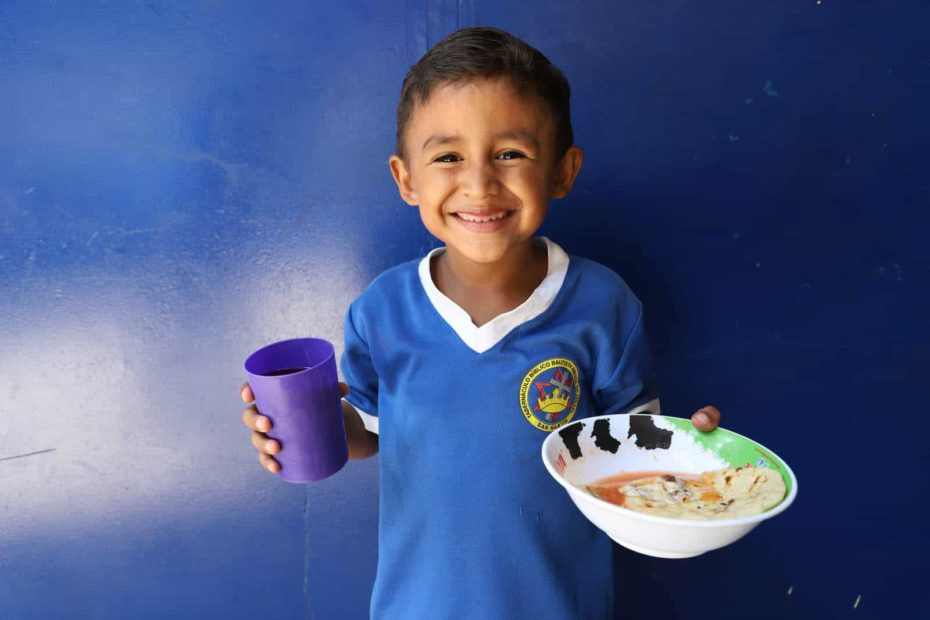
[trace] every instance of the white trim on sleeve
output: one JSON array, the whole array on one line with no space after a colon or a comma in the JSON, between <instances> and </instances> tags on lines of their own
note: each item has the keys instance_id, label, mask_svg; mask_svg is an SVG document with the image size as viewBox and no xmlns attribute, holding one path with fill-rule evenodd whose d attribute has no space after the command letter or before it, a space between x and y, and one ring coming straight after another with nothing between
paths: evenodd
<instances>
[{"instance_id":1,"label":"white trim on sleeve","mask_svg":"<svg viewBox=\"0 0 930 620\"><path fill-rule=\"evenodd\" d=\"M366 430L375 434L379 434L379 421L378 417L363 411L353 405L353 407L358 413L363 423Z\"/></svg>"}]
</instances>

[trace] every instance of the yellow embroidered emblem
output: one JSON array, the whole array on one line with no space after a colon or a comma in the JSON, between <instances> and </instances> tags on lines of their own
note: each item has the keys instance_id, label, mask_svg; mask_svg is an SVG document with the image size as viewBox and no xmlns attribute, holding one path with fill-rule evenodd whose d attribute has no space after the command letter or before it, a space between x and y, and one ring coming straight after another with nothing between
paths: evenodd
<instances>
[{"instance_id":1,"label":"yellow embroidered emblem","mask_svg":"<svg viewBox=\"0 0 930 620\"><path fill-rule=\"evenodd\" d=\"M578 389L578 369L573 361L563 358L553 358L544 361L534 367L526 374L521 383L520 392L521 409L527 420L537 428L548 432L556 429L570 421L575 414L580 396Z\"/></svg>"}]
</instances>

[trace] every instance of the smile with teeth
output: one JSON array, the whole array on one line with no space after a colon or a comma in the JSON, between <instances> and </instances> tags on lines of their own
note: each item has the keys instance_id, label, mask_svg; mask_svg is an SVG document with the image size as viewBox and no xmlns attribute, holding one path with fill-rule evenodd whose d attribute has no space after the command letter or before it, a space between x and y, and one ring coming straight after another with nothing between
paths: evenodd
<instances>
[{"instance_id":1,"label":"smile with teeth","mask_svg":"<svg viewBox=\"0 0 930 620\"><path fill-rule=\"evenodd\" d=\"M477 233L481 234L494 233L504 228L507 224L508 218L516 212L515 210L497 210L490 212L467 212L461 211L453 213L453 216L456 220L461 228L472 233Z\"/></svg>"},{"instance_id":2,"label":"smile with teeth","mask_svg":"<svg viewBox=\"0 0 930 620\"><path fill-rule=\"evenodd\" d=\"M487 223L503 219L509 215L510 211L503 211L501 212L487 216L480 216L473 214L460 212L455 215L468 222L477 223Z\"/></svg>"}]
</instances>

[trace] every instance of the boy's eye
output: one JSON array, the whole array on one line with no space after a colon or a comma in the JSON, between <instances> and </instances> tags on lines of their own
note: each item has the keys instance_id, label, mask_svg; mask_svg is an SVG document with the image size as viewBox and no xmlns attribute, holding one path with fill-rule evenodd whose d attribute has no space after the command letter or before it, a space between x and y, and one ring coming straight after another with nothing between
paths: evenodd
<instances>
[{"instance_id":1,"label":"boy's eye","mask_svg":"<svg viewBox=\"0 0 930 620\"><path fill-rule=\"evenodd\" d=\"M499 159L508 160L523 158L526 156L519 151L509 150L510 151L505 151L501 153L498 157Z\"/></svg>"},{"instance_id":2,"label":"boy's eye","mask_svg":"<svg viewBox=\"0 0 930 620\"><path fill-rule=\"evenodd\" d=\"M453 163L461 160L457 155L453 154L443 154L433 160L434 162L441 163Z\"/></svg>"}]
</instances>

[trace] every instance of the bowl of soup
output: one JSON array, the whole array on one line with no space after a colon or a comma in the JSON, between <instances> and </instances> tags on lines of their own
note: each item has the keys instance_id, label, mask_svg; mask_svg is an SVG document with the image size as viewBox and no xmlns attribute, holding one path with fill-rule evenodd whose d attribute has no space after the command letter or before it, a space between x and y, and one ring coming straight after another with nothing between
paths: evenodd
<instances>
[{"instance_id":1,"label":"bowl of soup","mask_svg":"<svg viewBox=\"0 0 930 620\"><path fill-rule=\"evenodd\" d=\"M722 428L706 433L695 428L689 419L643 414L617 414L578 420L550 433L542 444L542 460L548 472L567 492L582 514L621 546L646 555L665 558L688 558L732 544L761 523L788 509L797 495L797 479L788 465L771 450L753 440Z\"/></svg>"}]
</instances>

